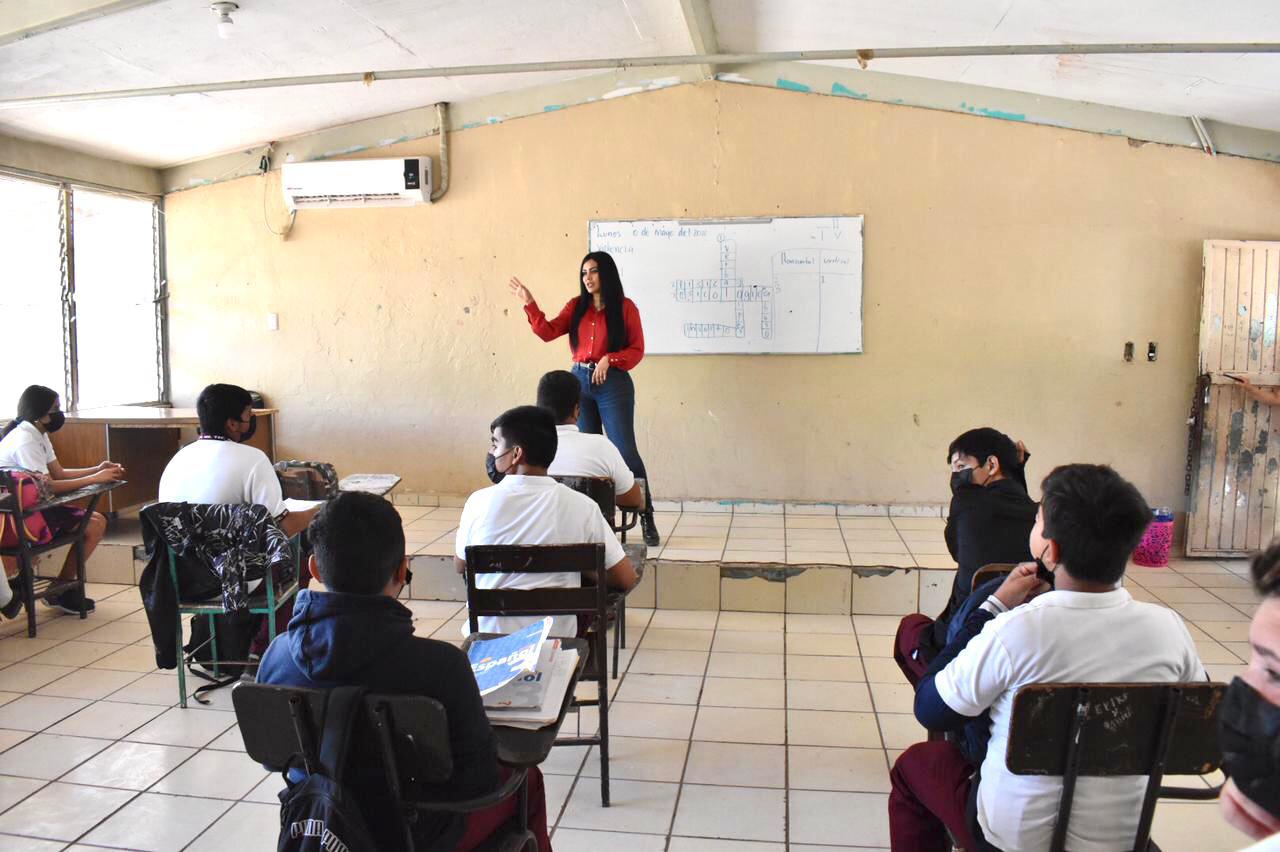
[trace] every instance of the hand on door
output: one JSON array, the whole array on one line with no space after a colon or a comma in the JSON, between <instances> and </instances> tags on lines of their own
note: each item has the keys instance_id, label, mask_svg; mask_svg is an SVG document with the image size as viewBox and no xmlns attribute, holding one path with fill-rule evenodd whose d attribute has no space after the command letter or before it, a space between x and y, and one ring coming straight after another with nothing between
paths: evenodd
<instances>
[{"instance_id":1,"label":"hand on door","mask_svg":"<svg viewBox=\"0 0 1280 852\"><path fill-rule=\"evenodd\" d=\"M1273 388L1263 388L1253 384L1247 377L1230 373L1224 373L1227 377L1239 382L1243 391L1251 398L1268 405L1280 405L1280 391Z\"/></svg>"}]
</instances>

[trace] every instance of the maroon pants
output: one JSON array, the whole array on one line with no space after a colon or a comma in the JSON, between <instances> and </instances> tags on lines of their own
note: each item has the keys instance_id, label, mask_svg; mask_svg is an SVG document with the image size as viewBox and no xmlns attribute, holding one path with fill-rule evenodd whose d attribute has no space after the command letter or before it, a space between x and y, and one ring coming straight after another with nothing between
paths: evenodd
<instances>
[{"instance_id":1,"label":"maroon pants","mask_svg":"<svg viewBox=\"0 0 1280 852\"><path fill-rule=\"evenodd\" d=\"M954 743L939 741L918 743L910 747L897 759L890 773L891 791L888 802L891 848L897 852L949 852L951 845L948 829L959 846L967 850L980 849L970 832L966 815L973 769Z\"/></svg>"},{"instance_id":2,"label":"maroon pants","mask_svg":"<svg viewBox=\"0 0 1280 852\"><path fill-rule=\"evenodd\" d=\"M928 667L928 662L917 655L921 635L933 626L935 620L918 613L904 616L901 621L895 637L894 652L894 659L913 688L917 687Z\"/></svg>"},{"instance_id":3,"label":"maroon pants","mask_svg":"<svg viewBox=\"0 0 1280 852\"><path fill-rule=\"evenodd\" d=\"M505 824L518 816L519 798L518 792L491 808L468 815L465 832L456 849L460 852L469 852L482 844ZM537 767L529 768L526 781L528 797L528 827L537 840L539 852L552 852L548 831L545 794L541 772ZM502 774L503 782L509 775L511 770L503 769Z\"/></svg>"}]
</instances>

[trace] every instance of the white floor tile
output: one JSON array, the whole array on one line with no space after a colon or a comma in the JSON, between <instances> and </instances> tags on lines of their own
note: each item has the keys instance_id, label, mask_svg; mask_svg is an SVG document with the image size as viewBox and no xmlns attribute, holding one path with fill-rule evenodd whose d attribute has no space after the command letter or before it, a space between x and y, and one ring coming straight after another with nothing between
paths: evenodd
<instances>
[{"instance_id":1,"label":"white floor tile","mask_svg":"<svg viewBox=\"0 0 1280 852\"><path fill-rule=\"evenodd\" d=\"M57 778L90 758L112 744L110 740L43 734L37 734L10 748L0 755L0 774L52 780Z\"/></svg>"},{"instance_id":2,"label":"white floor tile","mask_svg":"<svg viewBox=\"0 0 1280 852\"><path fill-rule=\"evenodd\" d=\"M598 784L581 782L575 787L558 824L570 828L657 834L667 834L674 811L679 784L620 780L611 783L611 808L600 807L600 792Z\"/></svg>"},{"instance_id":3,"label":"white floor tile","mask_svg":"<svg viewBox=\"0 0 1280 852\"><path fill-rule=\"evenodd\" d=\"M93 845L122 846L147 852L176 852L184 847L229 809L231 803L221 800L142 793L85 837L85 843Z\"/></svg>"},{"instance_id":4,"label":"white floor tile","mask_svg":"<svg viewBox=\"0 0 1280 852\"><path fill-rule=\"evenodd\" d=\"M785 841L785 791L772 789L685 784L682 789L673 829L675 834L717 838L774 841Z\"/></svg>"},{"instance_id":5,"label":"white floor tile","mask_svg":"<svg viewBox=\"0 0 1280 852\"><path fill-rule=\"evenodd\" d=\"M268 848L271 839L277 835L280 829L280 806L248 802L241 802L236 804L203 832L192 845L187 847L188 852L225 852L229 850L243 850L247 852L259 848Z\"/></svg>"},{"instance_id":6,"label":"white floor tile","mask_svg":"<svg viewBox=\"0 0 1280 852\"><path fill-rule=\"evenodd\" d=\"M686 783L724 785L730 782L739 786L783 788L786 784L786 755L784 746L776 745L695 741L691 744L684 779Z\"/></svg>"},{"instance_id":7,"label":"white floor tile","mask_svg":"<svg viewBox=\"0 0 1280 852\"><path fill-rule=\"evenodd\" d=\"M152 787L151 792L225 799L239 799L246 795L264 779L269 773L242 753L222 751L203 750L184 762Z\"/></svg>"},{"instance_id":8,"label":"white floor tile","mask_svg":"<svg viewBox=\"0 0 1280 852\"><path fill-rule=\"evenodd\" d=\"M138 791L145 790L195 753L195 749L126 742L117 742L90 759L62 778L66 782L101 786Z\"/></svg>"},{"instance_id":9,"label":"white floor tile","mask_svg":"<svg viewBox=\"0 0 1280 852\"><path fill-rule=\"evenodd\" d=\"M0 832L50 839L72 841L127 803L136 794L128 791L53 782L25 799L20 806L0 815Z\"/></svg>"}]
</instances>

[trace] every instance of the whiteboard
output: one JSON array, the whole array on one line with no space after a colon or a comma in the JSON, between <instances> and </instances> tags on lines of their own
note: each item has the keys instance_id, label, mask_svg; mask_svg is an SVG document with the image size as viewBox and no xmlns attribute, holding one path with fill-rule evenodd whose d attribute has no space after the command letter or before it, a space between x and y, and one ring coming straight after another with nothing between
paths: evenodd
<instances>
[{"instance_id":1,"label":"whiteboard","mask_svg":"<svg viewBox=\"0 0 1280 852\"><path fill-rule=\"evenodd\" d=\"M826 354L862 352L863 217L859 216L707 220L592 220L589 225L589 249L608 252L617 263L626 294L640 309L647 354Z\"/></svg>"}]
</instances>

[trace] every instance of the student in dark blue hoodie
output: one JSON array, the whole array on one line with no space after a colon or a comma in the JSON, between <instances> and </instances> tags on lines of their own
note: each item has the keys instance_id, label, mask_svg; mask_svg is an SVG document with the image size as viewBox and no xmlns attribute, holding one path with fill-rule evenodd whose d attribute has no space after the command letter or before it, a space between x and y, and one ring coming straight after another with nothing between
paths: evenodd
<instances>
[{"instance_id":1,"label":"student in dark blue hoodie","mask_svg":"<svg viewBox=\"0 0 1280 852\"><path fill-rule=\"evenodd\" d=\"M446 711L454 763L454 776L426 795L459 800L478 796L497 788L501 778L490 727L467 657L451 644L414 635L411 611L396 600L409 576L402 521L392 505L382 498L360 493L342 493L325 505L310 525L309 533L314 550L308 565L312 577L324 586L299 591L288 630L275 639L260 662L258 682L321 689L360 684L373 691L422 695L441 701ZM422 814L414 827L415 843L420 850L470 850L515 814L515 796L500 806L468 817ZM349 769L349 784L381 849L398 850L404 844L380 763ZM529 822L543 852L550 852L541 774L535 768L529 772ZM352 755L378 754L375 742L353 743Z\"/></svg>"}]
</instances>

